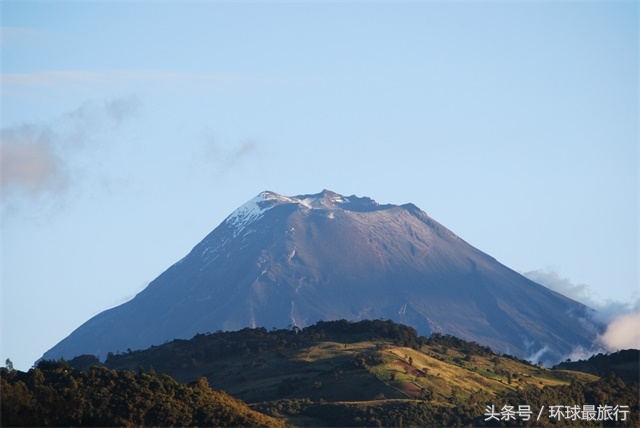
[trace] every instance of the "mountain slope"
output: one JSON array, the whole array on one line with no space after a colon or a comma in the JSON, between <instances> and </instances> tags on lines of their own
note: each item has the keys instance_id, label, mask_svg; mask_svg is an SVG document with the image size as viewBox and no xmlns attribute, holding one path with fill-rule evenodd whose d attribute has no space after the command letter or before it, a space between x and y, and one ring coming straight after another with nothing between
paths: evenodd
<instances>
[{"instance_id":1,"label":"mountain slope","mask_svg":"<svg viewBox=\"0 0 640 428\"><path fill-rule=\"evenodd\" d=\"M345 319L353 320L387 318L414 326L420 333L443 332L490 346L498 351L555 362L578 345L589 349L600 328L589 320L589 308L527 279L468 244L413 205L381 205L368 198L346 197L324 190L319 194L288 197L265 191L235 211L188 254L153 281L131 301L95 316L45 354L44 358L67 358L86 353L104 356L109 352L143 348L175 338L188 338L197 333L260 326L270 327L307 326L318 320Z\"/></svg>"}]
</instances>

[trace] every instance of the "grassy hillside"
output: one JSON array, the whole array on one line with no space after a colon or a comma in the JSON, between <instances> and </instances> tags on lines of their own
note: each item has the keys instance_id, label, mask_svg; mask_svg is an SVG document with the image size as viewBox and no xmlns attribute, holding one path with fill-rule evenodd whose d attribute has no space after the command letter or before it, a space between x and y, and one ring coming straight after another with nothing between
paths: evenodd
<instances>
[{"instance_id":1,"label":"grassy hillside","mask_svg":"<svg viewBox=\"0 0 640 428\"><path fill-rule=\"evenodd\" d=\"M247 402L253 407L298 425L324 425L483 424L486 405L491 402L500 407L508 402L540 405L599 403L612 396L622 401L615 404L627 404L637 410L637 388L631 388L618 379L601 379L596 375L575 371L546 369L512 357L494 354L490 349L449 336L418 337L412 328L386 321L365 321L357 323L339 321L320 323L301 331L256 329L196 336L191 340L178 340L146 350L108 356L106 366L120 369L153 368L159 372L168 373L183 382L190 382L204 375L211 385Z\"/></svg>"}]
</instances>

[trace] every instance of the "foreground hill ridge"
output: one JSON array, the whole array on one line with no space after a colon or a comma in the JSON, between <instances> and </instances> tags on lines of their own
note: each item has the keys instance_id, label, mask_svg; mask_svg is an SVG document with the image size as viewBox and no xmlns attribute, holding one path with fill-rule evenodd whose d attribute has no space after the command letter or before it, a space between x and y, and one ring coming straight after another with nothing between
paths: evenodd
<instances>
[{"instance_id":1,"label":"foreground hill ridge","mask_svg":"<svg viewBox=\"0 0 640 428\"><path fill-rule=\"evenodd\" d=\"M612 354L606 354L600 353L592 356L586 360L573 361L567 360L555 366L554 368L561 369L585 372L600 376L605 376L613 372L628 383L636 383L640 382L640 349L627 349L621 350Z\"/></svg>"},{"instance_id":2,"label":"foreground hill ridge","mask_svg":"<svg viewBox=\"0 0 640 428\"><path fill-rule=\"evenodd\" d=\"M223 392L211 390L204 377L186 386L165 375L158 375L154 372L115 371L98 365L82 371L74 370L67 362L50 362L42 361L37 368L26 373L0 368L0 382L2 393L0 426L246 426L285 427L283 419L271 417L251 409L243 402L234 398Z\"/></svg>"},{"instance_id":3,"label":"foreground hill ridge","mask_svg":"<svg viewBox=\"0 0 640 428\"><path fill-rule=\"evenodd\" d=\"M68 358L83 354L96 354L103 360L108 353L143 348L177 338L188 338L198 333L220 330L236 330L248 327L284 328L291 325L304 327L321 320L391 319L415 327L423 336L435 332L450 334L525 358L541 360L549 364L560 361L577 347L590 349L603 327L591 319L592 310L583 305L531 281L469 244L412 204L380 204L369 197L347 196L326 190L319 193L285 196L269 191L262 192L234 211L183 258L160 275L132 300L93 317L43 355L45 359Z\"/></svg>"},{"instance_id":4,"label":"foreground hill ridge","mask_svg":"<svg viewBox=\"0 0 640 428\"><path fill-rule=\"evenodd\" d=\"M428 338L419 336L415 329L389 320L367 320L358 322L340 321L319 322L304 329L267 330L262 328L197 335L188 340L176 340L144 350L109 355L104 364L110 368L123 369L144 368L170 374L183 382L190 382L204 375L214 384L249 402L296 397L301 398L352 400L375 399L385 389L388 398L405 399L424 399L425 392L430 392L430 400L450 401L452 394L473 394L479 391L494 393L517 390L529 386L558 386L572 383L597 380L597 376L558 366L557 370L547 369L509 355L495 353L488 347L447 335L434 334ZM341 369L346 372L365 369L375 382L361 389L357 378L362 378L362 372L337 381L343 387L333 390L324 388L318 384L335 382ZM637 351L628 350L600 358L619 364L634 362Z\"/></svg>"},{"instance_id":5,"label":"foreground hill ridge","mask_svg":"<svg viewBox=\"0 0 640 428\"><path fill-rule=\"evenodd\" d=\"M385 320L350 322L342 320L318 323L303 329L294 328L269 331L263 328L200 334L188 340L176 340L144 350L109 355L102 369L89 367L101 364L95 356L78 357L68 363L78 369L129 373L127 378L148 374L168 382L167 375L192 386L212 385L248 403L250 407L296 426L417 426L492 425L483 417L487 403L519 405L526 402L535 410L550 404L610 404L629 405L631 417L616 426L638 426L638 384L627 384L615 376L600 377L571 370L546 369L510 356L496 354L486 347L450 336L435 334L431 338L420 337L414 328ZM621 364L633 363L633 355L623 352L598 358ZM555 422L544 417L536 426L555 426ZM58 363L41 362L43 370ZM527 425L522 421L512 421L511 425ZM222 419L208 424L225 425Z\"/></svg>"}]
</instances>

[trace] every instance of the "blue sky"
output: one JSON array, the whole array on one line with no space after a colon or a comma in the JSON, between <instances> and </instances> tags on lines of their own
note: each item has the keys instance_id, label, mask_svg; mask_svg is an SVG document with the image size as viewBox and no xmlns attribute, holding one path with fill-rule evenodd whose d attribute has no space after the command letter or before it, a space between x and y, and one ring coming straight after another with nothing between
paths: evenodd
<instances>
[{"instance_id":1,"label":"blue sky","mask_svg":"<svg viewBox=\"0 0 640 428\"><path fill-rule=\"evenodd\" d=\"M573 296L596 306L611 300L632 304L638 300L638 96L638 4L633 1L589 2L86 2L2 1L1 8L1 254L2 308L0 358L10 357L17 368L26 369L48 349L90 317L132 297L191 248L238 206L266 188L286 195L317 192L326 188L345 194L367 195L383 203L413 202L464 239L519 272L535 271Z\"/></svg>"}]
</instances>

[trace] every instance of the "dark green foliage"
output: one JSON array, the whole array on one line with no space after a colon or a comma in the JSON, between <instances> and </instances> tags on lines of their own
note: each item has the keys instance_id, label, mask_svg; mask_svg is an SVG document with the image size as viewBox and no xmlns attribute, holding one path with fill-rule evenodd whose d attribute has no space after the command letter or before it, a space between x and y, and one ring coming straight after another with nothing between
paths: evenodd
<instances>
[{"instance_id":1,"label":"dark green foliage","mask_svg":"<svg viewBox=\"0 0 640 428\"><path fill-rule=\"evenodd\" d=\"M322 321L305 329L277 330L268 331L264 328L248 329L232 332L218 332L211 334L198 334L190 340L179 339L159 346L153 346L146 350L129 352L124 354L109 354L104 365L112 368L151 367L160 372L173 372L176 368L189 369L196 368L204 362L232 356L257 355L264 352L282 349L298 349L320 341L332 341L346 343L351 343L368 340L387 340L396 345L417 348L427 340L418 336L416 330L411 327L385 320L351 322L344 320L337 321Z\"/></svg>"},{"instance_id":2,"label":"dark green foliage","mask_svg":"<svg viewBox=\"0 0 640 428\"><path fill-rule=\"evenodd\" d=\"M363 352L356 355L353 360L353 366L357 368L366 368L370 366L375 366L383 363L383 359L380 353L375 351Z\"/></svg>"},{"instance_id":3,"label":"dark green foliage","mask_svg":"<svg viewBox=\"0 0 640 428\"><path fill-rule=\"evenodd\" d=\"M282 422L251 410L243 403L222 392L212 391L204 378L188 386L180 384L167 375L159 376L153 373L121 371L95 366L86 371L77 371L65 362L41 361L37 367L26 373L0 368L0 384L2 395L0 422L2 426L192 426L282 426Z\"/></svg>"},{"instance_id":4,"label":"dark green foliage","mask_svg":"<svg viewBox=\"0 0 640 428\"><path fill-rule=\"evenodd\" d=\"M81 355L76 357L69 361L69 364L74 368L78 370L87 370L94 366L101 365L99 360L95 355L90 355L84 354L86 355Z\"/></svg>"},{"instance_id":5,"label":"dark green foliage","mask_svg":"<svg viewBox=\"0 0 640 428\"><path fill-rule=\"evenodd\" d=\"M488 403L496 406L529 404L533 409L555 405L630 405L630 420L615 423L620 426L640 426L638 403L638 386L612 375L590 383L585 380L593 377L569 372L535 368L534 375L572 383L562 386L539 387L538 382L527 387L521 381L524 371L505 356L498 356L488 348L447 335L435 334L427 339L418 337L414 329L386 320L354 322L341 321L320 322L305 329L280 330L248 329L240 331L198 335L190 340L177 340L145 350L109 355L104 368L94 356L80 356L68 362L41 362L37 369L24 373L2 369L2 424L63 425L267 425L280 423L259 413L253 413L242 403L225 394L212 391L203 377L185 386L160 373L170 373L178 379L189 381L205 375L216 385L251 403L252 408L276 417L285 417L294 425L319 426L483 426L492 424L485 421L484 412ZM423 368L419 352L451 365L477 371L476 364L493 362L486 369L488 381L500 376L502 384L510 387L507 393L501 389L464 389L465 379L437 375L427 383L422 382L439 370ZM625 367L631 354L612 355L581 362L601 367ZM420 352L399 351L396 364L388 351L393 345L410 347ZM544 418L533 425L550 426L554 422ZM395 371L381 371L385 363L387 368L397 366ZM123 367L139 371L114 371ZM507 425L523 425L518 419ZM573 426L589 425L577 420ZM401 389L413 385L420 389ZM310 349L317 353L308 358Z\"/></svg>"},{"instance_id":6,"label":"dark green foliage","mask_svg":"<svg viewBox=\"0 0 640 428\"><path fill-rule=\"evenodd\" d=\"M586 384L575 383L567 386L549 386L541 389L532 387L495 396L479 391L463 399L453 396L450 405L438 405L425 400L384 400L376 402L353 403L314 401L308 399L290 400L280 400L257 404L255 408L265 413L278 416L287 415L293 420L301 418L314 421L314 425L331 426L540 426L544 427L563 426L609 426L632 427L640 426L640 415L638 405L638 388L625 385L621 379L614 376ZM592 422L563 420L560 424L544 414L538 422L534 420L527 422L520 419L506 421L485 421L484 411L488 403L494 404L499 410L505 403L517 407L522 404L527 404L537 411L541 406L560 405L608 404L629 405L629 413L626 421L598 421Z\"/></svg>"},{"instance_id":7,"label":"dark green foliage","mask_svg":"<svg viewBox=\"0 0 640 428\"><path fill-rule=\"evenodd\" d=\"M495 353L488 347L480 345L474 342L469 342L450 335L445 335L438 333L434 333L424 342L428 345L439 345L445 348L454 348L467 355L489 356Z\"/></svg>"},{"instance_id":8,"label":"dark green foliage","mask_svg":"<svg viewBox=\"0 0 640 428\"><path fill-rule=\"evenodd\" d=\"M568 361L558 364L554 368L559 369L580 371L595 374L599 376L606 376L613 372L627 383L640 383L640 350L636 349L629 349L620 351L610 354L598 354L593 356L587 360L572 362Z\"/></svg>"},{"instance_id":9,"label":"dark green foliage","mask_svg":"<svg viewBox=\"0 0 640 428\"><path fill-rule=\"evenodd\" d=\"M456 407L442 406L434 406L426 401L414 400L391 400L365 404L329 402L315 402L307 399L297 400L280 400L257 405L256 409L269 414L278 415L286 414L295 417L304 417L315 421L317 425L328 426L456 426L467 425L481 414L484 408L483 402L472 398L464 402L456 402ZM480 398L487 398L483 394Z\"/></svg>"},{"instance_id":10,"label":"dark green foliage","mask_svg":"<svg viewBox=\"0 0 640 428\"><path fill-rule=\"evenodd\" d=\"M337 321L321 321L312 326L306 328L302 330L302 334L307 336L315 341L324 340L340 341L350 343L369 340L382 339L387 339L396 345L417 348L423 343L425 339L418 336L417 332L414 328L387 320L367 320L356 322L351 322L344 320Z\"/></svg>"}]
</instances>

